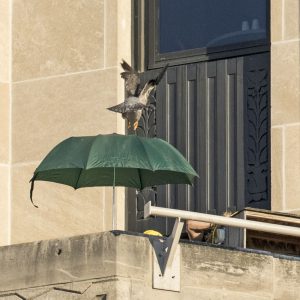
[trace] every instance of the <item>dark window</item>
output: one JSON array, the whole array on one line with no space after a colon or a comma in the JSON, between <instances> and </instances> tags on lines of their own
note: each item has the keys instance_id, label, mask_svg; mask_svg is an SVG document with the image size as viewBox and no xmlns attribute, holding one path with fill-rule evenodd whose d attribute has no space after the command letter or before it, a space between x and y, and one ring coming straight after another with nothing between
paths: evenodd
<instances>
[{"instance_id":1,"label":"dark window","mask_svg":"<svg viewBox=\"0 0 300 300\"><path fill-rule=\"evenodd\" d=\"M140 231L151 228L169 234L172 227L172 220L165 218L142 219L144 203L151 200L153 205L187 210L220 214L227 210L234 211L249 207L270 209L270 122L269 118L270 92L269 0L134 0L134 59L138 68L145 69L142 80L144 82L156 76L159 68L169 62L169 67L156 92L151 101L151 107L145 109L139 123L137 134L150 137L157 136L166 140L172 144L188 159L200 176L195 179L194 186L176 185L162 186L145 191L137 196L134 191L128 193L128 218L129 230ZM229 244L235 244L229 240Z\"/></svg>"},{"instance_id":2,"label":"dark window","mask_svg":"<svg viewBox=\"0 0 300 300\"><path fill-rule=\"evenodd\" d=\"M233 57L267 51L270 45L269 38L269 12L270 0L150 0L146 0L144 10L144 22L142 26L140 23L140 29L135 29L137 38L143 29L145 41L135 40L135 49L139 51L138 56L143 57L146 69L152 69L160 67L164 65L166 61L173 65Z\"/></svg>"},{"instance_id":3,"label":"dark window","mask_svg":"<svg viewBox=\"0 0 300 300\"><path fill-rule=\"evenodd\" d=\"M162 0L159 5L159 52L164 53L188 50L198 48L214 48L220 46L238 44L256 41L265 42L267 38L266 31L266 0L190 0L186 1L180 0Z\"/></svg>"}]
</instances>

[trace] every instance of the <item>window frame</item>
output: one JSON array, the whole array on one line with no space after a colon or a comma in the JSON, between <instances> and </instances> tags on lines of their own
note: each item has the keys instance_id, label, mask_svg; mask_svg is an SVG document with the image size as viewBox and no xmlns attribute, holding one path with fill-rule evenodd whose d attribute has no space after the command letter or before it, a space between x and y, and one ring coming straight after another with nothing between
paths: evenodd
<instances>
[{"instance_id":1,"label":"window frame","mask_svg":"<svg viewBox=\"0 0 300 300\"><path fill-rule=\"evenodd\" d=\"M267 22L266 33L266 41L256 41L244 42L228 45L210 48L208 52L206 47L174 52L164 53L159 53L159 40L158 36L159 24L156 22L159 11L159 0L133 0L134 19L133 41L134 57L138 58L136 66L143 70L147 70L159 68L168 63L172 66L175 65L226 58L264 52L269 50L270 46L270 0L266 0L266 18Z\"/></svg>"}]
</instances>

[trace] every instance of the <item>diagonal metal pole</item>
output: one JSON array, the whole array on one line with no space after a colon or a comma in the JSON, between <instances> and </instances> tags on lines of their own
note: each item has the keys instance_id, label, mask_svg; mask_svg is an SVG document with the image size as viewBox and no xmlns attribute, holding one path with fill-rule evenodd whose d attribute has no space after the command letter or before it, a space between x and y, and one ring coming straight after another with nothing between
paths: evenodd
<instances>
[{"instance_id":1,"label":"diagonal metal pole","mask_svg":"<svg viewBox=\"0 0 300 300\"><path fill-rule=\"evenodd\" d=\"M278 234L288 235L293 236L300 237L300 228L298 227L269 223L249 220L230 218L222 216L213 215L202 213L181 210L158 207L152 206L150 201L144 205L144 218L151 216L149 215L167 217L180 218L184 220L193 220L204 221L204 222L228 226L243 228L260 231Z\"/></svg>"}]
</instances>

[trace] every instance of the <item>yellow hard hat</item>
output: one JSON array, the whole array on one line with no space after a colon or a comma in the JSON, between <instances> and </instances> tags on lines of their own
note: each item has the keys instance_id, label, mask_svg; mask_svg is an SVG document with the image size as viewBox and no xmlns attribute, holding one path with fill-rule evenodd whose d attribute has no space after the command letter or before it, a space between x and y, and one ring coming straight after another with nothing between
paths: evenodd
<instances>
[{"instance_id":1,"label":"yellow hard hat","mask_svg":"<svg viewBox=\"0 0 300 300\"><path fill-rule=\"evenodd\" d=\"M156 236L162 236L162 234L157 231L153 230L147 230L143 232L145 233L143 234L146 234Z\"/></svg>"}]
</instances>

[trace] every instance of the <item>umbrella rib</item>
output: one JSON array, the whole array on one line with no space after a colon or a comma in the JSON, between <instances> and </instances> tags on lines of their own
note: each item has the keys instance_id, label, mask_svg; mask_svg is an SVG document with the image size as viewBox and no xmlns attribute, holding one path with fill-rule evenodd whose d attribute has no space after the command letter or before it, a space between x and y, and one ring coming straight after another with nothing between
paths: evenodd
<instances>
[{"instance_id":1,"label":"umbrella rib","mask_svg":"<svg viewBox=\"0 0 300 300\"><path fill-rule=\"evenodd\" d=\"M77 179L76 183L74 187L75 191L78 187L77 186L82 172L83 170L83 168L81 168Z\"/></svg>"},{"instance_id":2,"label":"umbrella rib","mask_svg":"<svg viewBox=\"0 0 300 300\"><path fill-rule=\"evenodd\" d=\"M140 190L142 190L144 188L142 184L141 176L141 172L140 168L138 168L138 172L140 181Z\"/></svg>"},{"instance_id":3,"label":"umbrella rib","mask_svg":"<svg viewBox=\"0 0 300 300\"><path fill-rule=\"evenodd\" d=\"M149 158L148 153L146 150L145 145L140 141L142 140L138 139L140 144L142 147L144 151L144 152L146 155L148 162L148 163L151 167L150 171L151 169L151 171L155 171L153 168L152 164Z\"/></svg>"}]
</instances>

